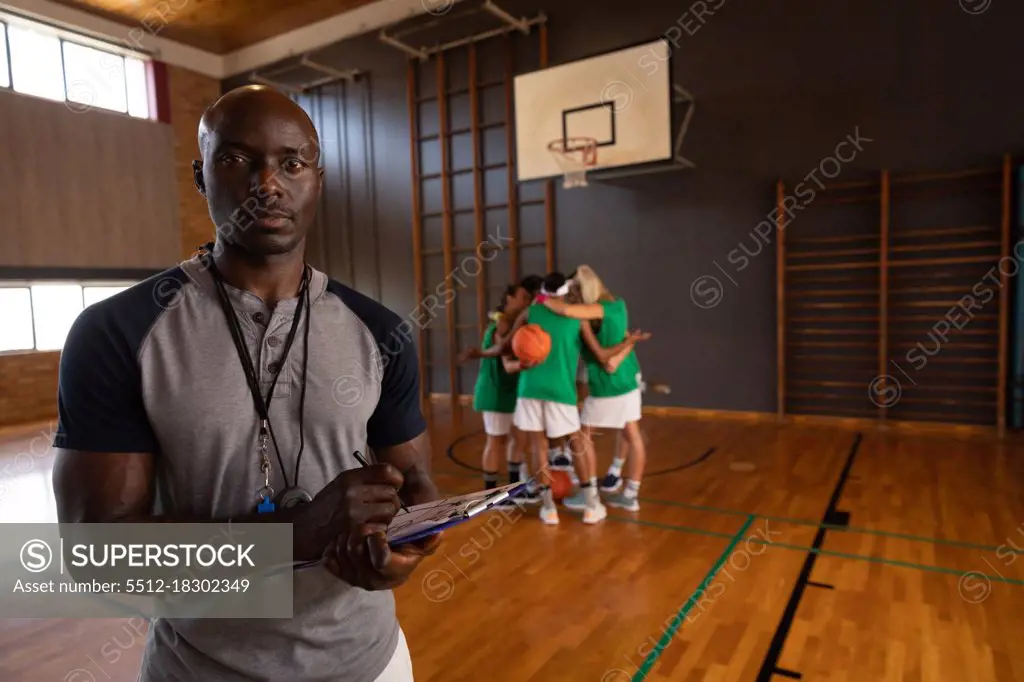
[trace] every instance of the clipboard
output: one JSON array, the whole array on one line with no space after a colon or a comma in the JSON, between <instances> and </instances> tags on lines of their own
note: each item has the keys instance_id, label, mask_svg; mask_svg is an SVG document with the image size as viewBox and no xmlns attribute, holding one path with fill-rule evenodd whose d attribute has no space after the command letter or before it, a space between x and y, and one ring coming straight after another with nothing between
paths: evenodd
<instances>
[{"instance_id":1,"label":"clipboard","mask_svg":"<svg viewBox=\"0 0 1024 682\"><path fill-rule=\"evenodd\" d=\"M392 546L411 543L433 535L443 530L465 522L505 500L517 495L527 488L528 480L503 486L492 489L425 503L408 508L408 512L399 514L393 518L386 532L388 544Z\"/></svg>"}]
</instances>

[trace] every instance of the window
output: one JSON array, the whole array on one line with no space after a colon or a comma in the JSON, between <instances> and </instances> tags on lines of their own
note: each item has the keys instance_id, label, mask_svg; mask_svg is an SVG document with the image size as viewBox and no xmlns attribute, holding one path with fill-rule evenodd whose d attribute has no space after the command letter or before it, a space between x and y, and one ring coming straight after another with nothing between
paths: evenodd
<instances>
[{"instance_id":1,"label":"window","mask_svg":"<svg viewBox=\"0 0 1024 682\"><path fill-rule=\"evenodd\" d=\"M35 345L33 330L33 321L31 295L29 288L0 288L0 339L0 351L32 350Z\"/></svg>"},{"instance_id":2,"label":"window","mask_svg":"<svg viewBox=\"0 0 1024 682\"><path fill-rule=\"evenodd\" d=\"M127 285L123 286L83 286L83 299L84 307L87 307L127 289Z\"/></svg>"},{"instance_id":3,"label":"window","mask_svg":"<svg viewBox=\"0 0 1024 682\"><path fill-rule=\"evenodd\" d=\"M151 118L146 61L143 56L115 46L23 18L6 15L0 12L0 87L9 88L21 93L68 103L69 109L79 112L94 108L124 113L137 118Z\"/></svg>"},{"instance_id":4,"label":"window","mask_svg":"<svg viewBox=\"0 0 1024 682\"><path fill-rule=\"evenodd\" d=\"M60 41L55 35L47 35L30 27L19 25L11 25L8 30L9 45L11 60L12 86L15 91L58 101L65 101L64 78L60 49Z\"/></svg>"},{"instance_id":5,"label":"window","mask_svg":"<svg viewBox=\"0 0 1024 682\"><path fill-rule=\"evenodd\" d=\"M33 320L35 335L35 346L37 350L59 350L63 345L65 339L74 321L83 309L82 286L75 284L45 284L31 286L33 313Z\"/></svg>"},{"instance_id":6,"label":"window","mask_svg":"<svg viewBox=\"0 0 1024 682\"><path fill-rule=\"evenodd\" d=\"M73 323L85 308L127 289L132 283L39 282L16 285L0 285L0 352L29 351L52 351L61 349Z\"/></svg>"}]
</instances>

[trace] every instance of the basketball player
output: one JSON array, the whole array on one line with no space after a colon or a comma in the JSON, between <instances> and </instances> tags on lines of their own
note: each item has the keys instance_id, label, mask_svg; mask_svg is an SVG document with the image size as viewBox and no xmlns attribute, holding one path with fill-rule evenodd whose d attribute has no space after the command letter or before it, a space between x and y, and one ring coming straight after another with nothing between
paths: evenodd
<instances>
[{"instance_id":1,"label":"basketball player","mask_svg":"<svg viewBox=\"0 0 1024 682\"><path fill-rule=\"evenodd\" d=\"M431 447L420 407L417 354L399 315L305 264L306 239L321 196L323 173L316 130L305 112L286 95L263 86L246 86L228 92L203 114L198 134L202 159L193 162L195 183L207 201L217 236L204 253L86 309L74 322L61 355L53 482L60 523L290 523L295 561L325 561L294 573L292 619L155 619L149 628L139 682L219 681L223 682L356 680L413 682L412 663L391 594L439 544L439 536L411 545L390 549L383 532L400 507L440 499L430 475ZM370 453L374 463L363 469L356 453Z\"/></svg>"},{"instance_id":2,"label":"basketball player","mask_svg":"<svg viewBox=\"0 0 1024 682\"><path fill-rule=\"evenodd\" d=\"M508 454L509 483L515 483L521 480L521 456L526 447L520 447L517 442L509 451L509 439L517 396L518 373L521 365L520 361L509 355L497 357L482 357L475 387L473 409L482 414L487 439L482 459L486 490L497 487L497 471L500 454ZM519 313L531 302L529 292L522 286L513 284L506 289L492 319L483 336L482 345L486 349L492 346L496 335L506 336Z\"/></svg>"},{"instance_id":3,"label":"basketball player","mask_svg":"<svg viewBox=\"0 0 1024 682\"><path fill-rule=\"evenodd\" d=\"M547 297L543 304L533 303L517 321L512 334L525 324L537 324L551 337L551 349L544 362L521 370L514 422L517 427L531 435L535 450L542 503L540 518L544 523L553 525L560 523L550 487L547 450L548 439L566 438L576 457L574 462L581 482L581 493L585 501L583 521L590 525L606 519L607 512L598 495L594 454L581 441L579 414L577 409L576 374L581 345L581 326L578 320L552 312L547 306L553 301L564 299L569 289L565 276L560 273L552 273L545 277L542 293Z\"/></svg>"},{"instance_id":4,"label":"basketball player","mask_svg":"<svg viewBox=\"0 0 1024 682\"><path fill-rule=\"evenodd\" d=\"M583 303L575 304L555 299L545 301L544 305L555 313L584 321L583 327L596 326L593 343L588 343L584 355L589 392L581 412L581 420L584 430L583 444L593 453L592 432L597 428L621 431L629 449L629 470L624 492L610 495L606 500L608 505L632 511L639 511L638 495L647 454L639 428L641 416L641 402L638 382L639 368L633 348L611 360L599 349L615 345L628 336L628 313L625 301L613 295L589 266L581 265L574 275ZM568 508L581 509L586 504L581 494L563 501Z\"/></svg>"}]
</instances>

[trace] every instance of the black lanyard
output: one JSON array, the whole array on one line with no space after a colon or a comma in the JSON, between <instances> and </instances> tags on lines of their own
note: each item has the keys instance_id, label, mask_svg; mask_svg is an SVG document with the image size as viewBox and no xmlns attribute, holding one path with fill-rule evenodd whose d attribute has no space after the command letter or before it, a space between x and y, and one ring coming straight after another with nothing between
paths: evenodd
<instances>
[{"instance_id":1,"label":"black lanyard","mask_svg":"<svg viewBox=\"0 0 1024 682\"><path fill-rule=\"evenodd\" d=\"M306 317L304 340L305 352L300 402L300 443L295 465L295 485L298 481L299 467L304 446L304 405L309 349L310 316L311 310L309 287L311 278L309 268L305 265L298 295L298 302L279 365L279 370L274 375L266 400L264 400L259 384L254 364L244 339L238 317L228 297L222 276L213 259L212 250L207 250L211 271L241 365L246 377L256 411L261 421L259 434L262 442L269 436L273 442L277 458L280 466L286 489L291 487L269 416L269 408L278 379L283 370L295 338L302 313L305 307ZM269 466L267 461L261 468ZM268 469L264 468L264 473L268 474Z\"/></svg>"}]
</instances>

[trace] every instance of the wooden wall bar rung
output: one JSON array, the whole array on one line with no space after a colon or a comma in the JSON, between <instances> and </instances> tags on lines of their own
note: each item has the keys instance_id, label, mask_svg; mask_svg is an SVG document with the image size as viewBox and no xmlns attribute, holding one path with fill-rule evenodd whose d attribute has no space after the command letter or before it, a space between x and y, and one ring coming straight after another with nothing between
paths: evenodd
<instances>
[{"instance_id":1,"label":"wooden wall bar rung","mask_svg":"<svg viewBox=\"0 0 1024 682\"><path fill-rule=\"evenodd\" d=\"M444 94L448 97L455 97L468 94L470 90L469 86L464 86L447 90ZM504 80L493 80L479 83L475 83L478 90L500 87L504 84ZM417 103L423 103L427 102L438 101L439 97L437 94L423 96L417 99Z\"/></svg>"},{"instance_id":2,"label":"wooden wall bar rung","mask_svg":"<svg viewBox=\"0 0 1024 682\"><path fill-rule=\"evenodd\" d=\"M930 173L926 173L897 176L893 176L890 182L894 185L934 182L938 181L964 179L974 177L995 176L999 175L1000 171L999 167L988 167L957 171Z\"/></svg>"},{"instance_id":3,"label":"wooden wall bar rung","mask_svg":"<svg viewBox=\"0 0 1024 682\"><path fill-rule=\"evenodd\" d=\"M450 177L468 174L475 174L481 170L496 170L506 168L507 164L503 163L496 163L479 166L475 165L472 167L456 169L446 172L441 172L422 175L422 180L430 180L442 178L444 176ZM476 138L474 135L474 144L476 144Z\"/></svg>"},{"instance_id":4,"label":"wooden wall bar rung","mask_svg":"<svg viewBox=\"0 0 1024 682\"><path fill-rule=\"evenodd\" d=\"M967 227L958 227L915 230L903 230L898 234L899 238L918 237L931 237L951 235L960 235L989 233L998 234L998 228L990 226L969 226Z\"/></svg>"},{"instance_id":5,"label":"wooden wall bar rung","mask_svg":"<svg viewBox=\"0 0 1024 682\"><path fill-rule=\"evenodd\" d=\"M877 242L877 235L843 235L839 236L819 237L804 237L792 238L788 240L790 244L795 245L811 244L832 243L865 242Z\"/></svg>"},{"instance_id":6,"label":"wooden wall bar rung","mask_svg":"<svg viewBox=\"0 0 1024 682\"><path fill-rule=\"evenodd\" d=\"M461 135L476 135L478 130L485 130L504 127L506 124L503 120L479 125L474 129L474 126L449 130L446 136L450 138ZM426 135L421 137L419 141L423 142L437 140L441 139L441 135L437 133ZM475 89L470 96L476 96Z\"/></svg>"},{"instance_id":7,"label":"wooden wall bar rung","mask_svg":"<svg viewBox=\"0 0 1024 682\"><path fill-rule=\"evenodd\" d=\"M959 249L988 248L1001 246L999 241L976 241L974 242L953 242L930 244L925 244L909 245L890 247L890 252L898 252L902 253L936 251L942 249Z\"/></svg>"}]
</instances>

